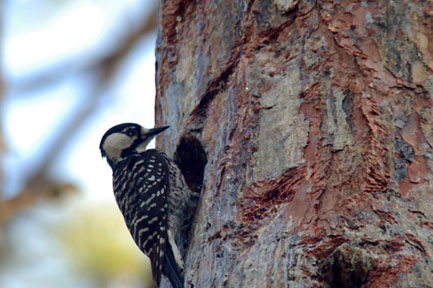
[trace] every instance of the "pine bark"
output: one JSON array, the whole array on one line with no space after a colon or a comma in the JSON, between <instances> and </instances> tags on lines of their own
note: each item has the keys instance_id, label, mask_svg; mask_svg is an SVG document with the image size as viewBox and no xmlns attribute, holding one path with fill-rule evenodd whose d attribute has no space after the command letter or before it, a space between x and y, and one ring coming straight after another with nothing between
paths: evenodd
<instances>
[{"instance_id":1,"label":"pine bark","mask_svg":"<svg viewBox=\"0 0 433 288\"><path fill-rule=\"evenodd\" d=\"M201 200L186 258L186 287L433 287L433 1L307 1L285 0L247 1L163 1L161 5L157 49L156 124L172 126L158 141L157 145L178 160L191 188L201 193Z\"/></svg>"}]
</instances>

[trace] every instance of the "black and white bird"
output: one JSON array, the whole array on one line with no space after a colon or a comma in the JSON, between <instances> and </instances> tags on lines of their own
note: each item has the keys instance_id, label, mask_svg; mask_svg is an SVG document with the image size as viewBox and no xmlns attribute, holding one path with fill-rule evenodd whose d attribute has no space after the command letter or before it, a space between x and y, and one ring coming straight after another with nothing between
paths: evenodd
<instances>
[{"instance_id":1,"label":"black and white bird","mask_svg":"<svg viewBox=\"0 0 433 288\"><path fill-rule=\"evenodd\" d=\"M106 158L113 172L113 190L118 205L124 217L127 226L135 242L144 254L150 258L153 277L159 287L162 273L168 278L174 288L183 287L183 280L184 264L181 253L185 239L182 239L183 229L187 226L197 201L188 187L180 170L173 160L164 153L155 149L145 149L150 141L158 134L168 128L167 126L150 129L146 129L135 123L123 123L111 128L103 135L100 145L102 156Z\"/></svg>"}]
</instances>

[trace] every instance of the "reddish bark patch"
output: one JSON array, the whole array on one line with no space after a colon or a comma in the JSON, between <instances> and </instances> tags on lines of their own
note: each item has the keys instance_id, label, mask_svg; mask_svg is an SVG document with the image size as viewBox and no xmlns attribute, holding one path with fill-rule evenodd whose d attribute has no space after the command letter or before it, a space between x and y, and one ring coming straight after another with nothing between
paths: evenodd
<instances>
[{"instance_id":1,"label":"reddish bark patch","mask_svg":"<svg viewBox=\"0 0 433 288\"><path fill-rule=\"evenodd\" d=\"M421 183L425 181L425 176L429 174L429 169L423 157L418 156L415 160L415 161L410 164L408 168L408 173L410 182L418 184L419 183Z\"/></svg>"},{"instance_id":2,"label":"reddish bark patch","mask_svg":"<svg viewBox=\"0 0 433 288\"><path fill-rule=\"evenodd\" d=\"M365 192L384 191L388 188L391 177L389 160L388 152L389 152L386 141L389 136L387 131L377 119L380 114L376 100L373 96L367 94L367 97L363 98L361 105L361 110L367 122L367 124L371 131L368 143L369 147L366 149L364 173L363 178L366 183Z\"/></svg>"},{"instance_id":3,"label":"reddish bark patch","mask_svg":"<svg viewBox=\"0 0 433 288\"><path fill-rule=\"evenodd\" d=\"M327 238L324 242L316 247L312 250L305 253L309 256L313 256L317 259L324 259L334 252L337 247L338 247L349 240L347 239L342 236L339 236L335 237L331 237Z\"/></svg>"},{"instance_id":4,"label":"reddish bark patch","mask_svg":"<svg viewBox=\"0 0 433 288\"><path fill-rule=\"evenodd\" d=\"M259 220L264 218L277 212L279 204L286 203L292 201L295 193L304 180L306 170L304 166L300 168L293 168L289 169L279 177L276 179L267 179L243 188L243 199L241 203L240 214L244 223L255 223Z\"/></svg>"},{"instance_id":5,"label":"reddish bark patch","mask_svg":"<svg viewBox=\"0 0 433 288\"><path fill-rule=\"evenodd\" d=\"M402 197L405 198L409 198L411 193L411 189L413 185L413 184L410 183L409 179L403 179L399 184L399 189Z\"/></svg>"},{"instance_id":6,"label":"reddish bark patch","mask_svg":"<svg viewBox=\"0 0 433 288\"><path fill-rule=\"evenodd\" d=\"M402 274L412 272L413 268L418 261L416 257L404 255L399 256L379 258L376 269L370 273L369 280L369 288L397 287L395 286L398 282L399 278ZM392 262L397 261L396 265Z\"/></svg>"}]
</instances>

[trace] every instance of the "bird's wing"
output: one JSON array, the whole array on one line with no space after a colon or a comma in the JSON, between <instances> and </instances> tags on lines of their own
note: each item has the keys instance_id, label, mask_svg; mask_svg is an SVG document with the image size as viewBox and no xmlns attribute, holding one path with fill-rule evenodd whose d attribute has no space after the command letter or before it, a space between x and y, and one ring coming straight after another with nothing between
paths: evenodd
<instances>
[{"instance_id":1,"label":"bird's wing","mask_svg":"<svg viewBox=\"0 0 433 288\"><path fill-rule=\"evenodd\" d=\"M134 240L138 246L150 259L153 277L156 282L160 284L162 269L164 265L166 248L168 240L167 231L167 214L168 210L167 203L167 195L170 191L167 165L164 159L160 156L156 150L148 150L140 154L129 157L120 163L116 168L117 174L113 175L114 183L114 191L119 207L122 212L129 230Z\"/></svg>"},{"instance_id":2,"label":"bird's wing","mask_svg":"<svg viewBox=\"0 0 433 288\"><path fill-rule=\"evenodd\" d=\"M167 201L167 196L170 192L169 178L167 165L164 159L160 156L156 150L148 150L139 155L144 164L140 170L141 177L136 186L138 190L140 209L143 209L143 215L149 215L148 219L143 219L137 222L137 228L142 234L138 234L136 239L144 251L149 257L151 262L153 278L159 286L161 277L162 269L164 266L165 253L168 242L167 226L167 214L168 210Z\"/></svg>"}]
</instances>

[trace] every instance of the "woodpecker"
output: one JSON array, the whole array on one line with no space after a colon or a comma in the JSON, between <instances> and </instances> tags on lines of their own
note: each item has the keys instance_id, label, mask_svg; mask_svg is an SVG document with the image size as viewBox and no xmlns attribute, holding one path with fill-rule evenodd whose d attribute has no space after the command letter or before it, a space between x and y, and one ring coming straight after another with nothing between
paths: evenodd
<instances>
[{"instance_id":1,"label":"woodpecker","mask_svg":"<svg viewBox=\"0 0 433 288\"><path fill-rule=\"evenodd\" d=\"M127 226L135 242L142 252L150 258L153 277L159 287L162 273L169 279L173 287L177 288L184 287L183 282L184 263L181 254L185 241L182 237L183 229L190 224L190 218L196 206L196 198L188 187L180 170L173 160L164 153L155 149L146 149L147 145L155 136L168 128L169 126L147 129L135 123L123 123L110 128L103 136L99 146L103 158L105 157L113 173L113 188L116 201L124 217Z\"/></svg>"}]
</instances>

